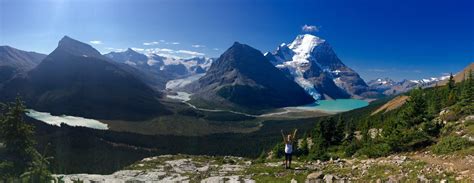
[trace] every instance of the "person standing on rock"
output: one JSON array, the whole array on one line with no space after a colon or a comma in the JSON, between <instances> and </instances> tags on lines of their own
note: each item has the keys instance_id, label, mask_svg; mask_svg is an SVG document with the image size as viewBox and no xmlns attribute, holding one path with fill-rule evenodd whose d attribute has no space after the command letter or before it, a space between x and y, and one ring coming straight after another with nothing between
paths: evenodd
<instances>
[{"instance_id":1,"label":"person standing on rock","mask_svg":"<svg viewBox=\"0 0 474 183\"><path fill-rule=\"evenodd\" d=\"M291 165L293 149L293 145L296 138L297 129L296 128L293 132L293 134L288 134L286 137L282 129L281 132L285 146L284 153L285 151L285 167L286 169L290 169Z\"/></svg>"}]
</instances>

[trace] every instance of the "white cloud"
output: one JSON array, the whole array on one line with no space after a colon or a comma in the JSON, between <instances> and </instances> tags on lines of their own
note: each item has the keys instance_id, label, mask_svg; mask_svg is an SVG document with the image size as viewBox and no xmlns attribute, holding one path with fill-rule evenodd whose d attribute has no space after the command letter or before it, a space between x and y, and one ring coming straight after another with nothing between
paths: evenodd
<instances>
[{"instance_id":1,"label":"white cloud","mask_svg":"<svg viewBox=\"0 0 474 183\"><path fill-rule=\"evenodd\" d=\"M88 41L92 44L98 45L103 44L102 41L96 40L91 40L93 41Z\"/></svg>"},{"instance_id":2,"label":"white cloud","mask_svg":"<svg viewBox=\"0 0 474 183\"><path fill-rule=\"evenodd\" d=\"M174 50L165 48L161 49L159 49L159 51L166 52L170 52L170 53L174 52Z\"/></svg>"},{"instance_id":3,"label":"white cloud","mask_svg":"<svg viewBox=\"0 0 474 183\"><path fill-rule=\"evenodd\" d=\"M174 42L163 40L158 40L160 41L147 42L143 44L148 46L151 45L158 45L160 43L168 45L178 45L181 43L179 42Z\"/></svg>"},{"instance_id":4,"label":"white cloud","mask_svg":"<svg viewBox=\"0 0 474 183\"><path fill-rule=\"evenodd\" d=\"M178 50L176 53L186 54L196 56L203 56L206 54L202 53L193 51L185 50Z\"/></svg>"},{"instance_id":5,"label":"white cloud","mask_svg":"<svg viewBox=\"0 0 474 183\"><path fill-rule=\"evenodd\" d=\"M217 51L221 50L218 48L213 48L213 50Z\"/></svg>"},{"instance_id":6,"label":"white cloud","mask_svg":"<svg viewBox=\"0 0 474 183\"><path fill-rule=\"evenodd\" d=\"M205 54L204 53L187 50L175 50L167 48L149 48L145 49L141 48L131 48L135 50L135 51L139 51L144 53L148 55L156 54L157 55L173 58L185 58L190 56L194 57L195 56L205 56Z\"/></svg>"},{"instance_id":7,"label":"white cloud","mask_svg":"<svg viewBox=\"0 0 474 183\"><path fill-rule=\"evenodd\" d=\"M203 48L207 46L203 45L195 44L193 45L192 46L192 47L197 48Z\"/></svg>"},{"instance_id":8,"label":"white cloud","mask_svg":"<svg viewBox=\"0 0 474 183\"><path fill-rule=\"evenodd\" d=\"M134 48L130 48L135 51L142 52L146 50L142 48L138 48L132 47Z\"/></svg>"},{"instance_id":9,"label":"white cloud","mask_svg":"<svg viewBox=\"0 0 474 183\"><path fill-rule=\"evenodd\" d=\"M320 27L313 25L308 25L304 24L306 25L302 26L302 31L305 32L318 32L320 28Z\"/></svg>"},{"instance_id":10,"label":"white cloud","mask_svg":"<svg viewBox=\"0 0 474 183\"><path fill-rule=\"evenodd\" d=\"M143 45L148 46L154 45L158 45L160 43L156 41L152 41L154 42L144 42Z\"/></svg>"}]
</instances>

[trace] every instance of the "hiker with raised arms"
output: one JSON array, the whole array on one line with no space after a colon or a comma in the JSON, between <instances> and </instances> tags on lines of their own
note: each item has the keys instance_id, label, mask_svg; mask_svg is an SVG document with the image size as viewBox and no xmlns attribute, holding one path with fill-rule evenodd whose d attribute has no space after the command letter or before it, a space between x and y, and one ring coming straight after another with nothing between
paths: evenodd
<instances>
[{"instance_id":1,"label":"hiker with raised arms","mask_svg":"<svg viewBox=\"0 0 474 183\"><path fill-rule=\"evenodd\" d=\"M293 134L288 134L286 137L283 131L282 129L281 132L285 146L284 153L285 151L285 167L286 169L290 169L291 165L293 149L293 145L295 141L296 137L297 130L296 128L293 132Z\"/></svg>"}]
</instances>

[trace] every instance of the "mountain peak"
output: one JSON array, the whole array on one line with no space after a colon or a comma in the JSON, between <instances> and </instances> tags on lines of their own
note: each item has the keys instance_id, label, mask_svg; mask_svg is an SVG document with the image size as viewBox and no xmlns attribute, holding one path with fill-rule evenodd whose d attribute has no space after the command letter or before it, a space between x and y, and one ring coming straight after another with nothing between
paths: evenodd
<instances>
[{"instance_id":1,"label":"mountain peak","mask_svg":"<svg viewBox=\"0 0 474 183\"><path fill-rule=\"evenodd\" d=\"M78 44L82 43L78 41L74 39L73 39L70 37L66 35L62 38L61 39L58 44L60 46L65 46L73 44ZM84 44L83 42L82 44Z\"/></svg>"},{"instance_id":2,"label":"mountain peak","mask_svg":"<svg viewBox=\"0 0 474 183\"><path fill-rule=\"evenodd\" d=\"M68 52L69 53L78 56L83 56L100 58L103 56L98 51L91 46L87 44L71 38L67 36L65 36L59 41L57 49Z\"/></svg>"},{"instance_id":3,"label":"mountain peak","mask_svg":"<svg viewBox=\"0 0 474 183\"><path fill-rule=\"evenodd\" d=\"M66 35L65 34L61 40L69 40L67 39L74 40L72 38Z\"/></svg>"},{"instance_id":4,"label":"mountain peak","mask_svg":"<svg viewBox=\"0 0 474 183\"><path fill-rule=\"evenodd\" d=\"M310 52L317 46L320 44L325 42L326 41L316 36L309 34L301 34L303 35L298 35L292 43L290 43L288 47L298 54L306 54Z\"/></svg>"},{"instance_id":5,"label":"mountain peak","mask_svg":"<svg viewBox=\"0 0 474 183\"><path fill-rule=\"evenodd\" d=\"M285 74L272 65L262 53L262 52L248 45L235 42L232 46L223 53L210 67L207 73L197 81L199 86L194 97L200 97L204 102L215 103L219 103L219 105L224 107L241 106L237 108L260 109L287 106L303 105L314 101L303 89L290 79L285 76Z\"/></svg>"},{"instance_id":6,"label":"mountain peak","mask_svg":"<svg viewBox=\"0 0 474 183\"><path fill-rule=\"evenodd\" d=\"M231 47L238 46L242 46L246 44L243 44L237 41L235 41Z\"/></svg>"}]
</instances>

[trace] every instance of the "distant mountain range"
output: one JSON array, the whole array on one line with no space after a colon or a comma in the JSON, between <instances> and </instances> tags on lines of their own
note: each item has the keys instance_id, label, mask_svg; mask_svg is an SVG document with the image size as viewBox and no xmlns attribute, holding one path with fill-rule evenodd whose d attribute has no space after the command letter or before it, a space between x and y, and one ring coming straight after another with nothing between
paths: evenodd
<instances>
[{"instance_id":1,"label":"distant mountain range","mask_svg":"<svg viewBox=\"0 0 474 183\"><path fill-rule=\"evenodd\" d=\"M274 51L263 54L250 46L236 42L217 59L201 57L187 58L174 58L151 54L146 55L129 48L122 52L113 52L103 55L91 46L66 36L60 40L57 48L48 55L23 51L6 46L0 47L0 101L12 100L18 95L23 97L28 106L37 110L50 112L54 114L65 114L100 119L142 120L171 113L162 103L162 97L179 89L192 93L191 102L196 105L211 108L221 108L255 112L261 110L308 104L320 99L359 98L357 99L375 98L402 93L419 86L426 87L443 84L445 77L396 82L388 78L372 80L367 83L353 70L344 64L338 57L327 41L313 35L306 34L297 36L290 44L282 44ZM455 79L460 81L468 70L456 74ZM472 69L473 63L468 68Z\"/></svg>"},{"instance_id":2,"label":"distant mountain range","mask_svg":"<svg viewBox=\"0 0 474 183\"><path fill-rule=\"evenodd\" d=\"M205 73L211 64L214 59L210 58L203 57L183 58L178 58L166 57L155 54L146 55L137 52L130 48L123 52L112 52L104 55L107 57L117 62L126 64L138 69L146 73L151 73L151 77L160 78L161 82L157 87L159 89L165 89L165 85L167 81L171 80L190 76L196 74L200 74Z\"/></svg>"},{"instance_id":3,"label":"distant mountain range","mask_svg":"<svg viewBox=\"0 0 474 183\"><path fill-rule=\"evenodd\" d=\"M122 65L117 64L111 61L89 45L72 39L66 36L60 40L57 48L42 60L40 64L23 75L6 82L0 92L1 101L11 100L18 95L24 99L29 107L41 111L46 111L56 114L64 114L99 119L116 119L141 120L149 118L153 116L168 113L158 100L161 96L160 92L154 90L134 75Z\"/></svg>"},{"instance_id":4,"label":"distant mountain range","mask_svg":"<svg viewBox=\"0 0 474 183\"><path fill-rule=\"evenodd\" d=\"M430 87L434 86L440 82L448 79L450 77L448 76L443 76L441 77L433 77L428 79L412 80L404 80L397 82L389 78L379 78L368 82L369 87L371 90L375 90L383 94L388 96L392 95L396 95L407 92L408 91L417 87L421 87L423 88Z\"/></svg>"}]
</instances>

